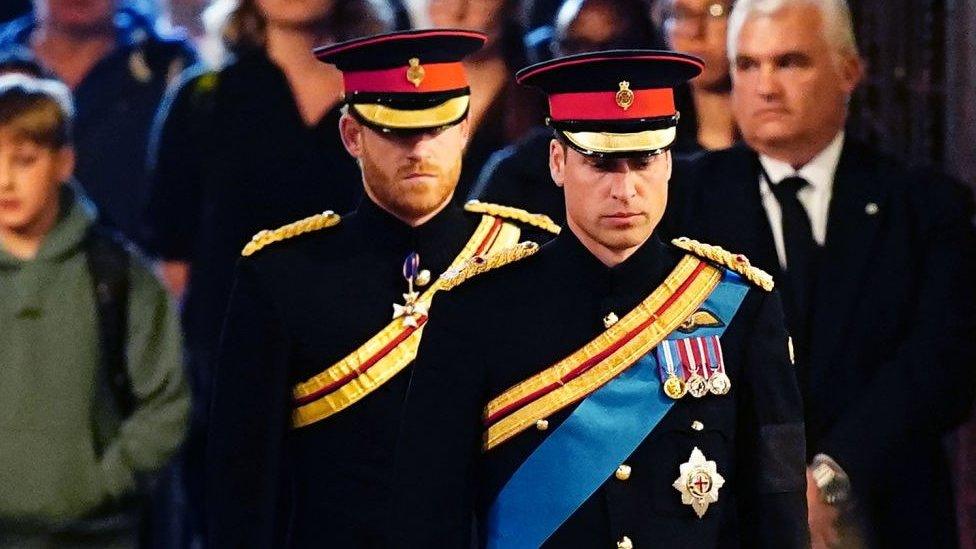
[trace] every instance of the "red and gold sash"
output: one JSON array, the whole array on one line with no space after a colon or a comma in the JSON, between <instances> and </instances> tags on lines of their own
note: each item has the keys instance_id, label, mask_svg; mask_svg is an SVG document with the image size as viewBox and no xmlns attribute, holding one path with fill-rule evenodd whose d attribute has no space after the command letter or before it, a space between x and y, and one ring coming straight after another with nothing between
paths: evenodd
<instances>
[{"instance_id":1,"label":"red and gold sash","mask_svg":"<svg viewBox=\"0 0 976 549\"><path fill-rule=\"evenodd\" d=\"M693 314L717 286L722 278L722 270L692 255L686 255L661 285L634 309L605 331L580 349L552 366L510 388L489 403L484 414L485 425L484 450L490 450L558 411L583 399L619 375L652 349Z\"/></svg>"},{"instance_id":2,"label":"red and gold sash","mask_svg":"<svg viewBox=\"0 0 976 549\"><path fill-rule=\"evenodd\" d=\"M293 400L295 407L292 413L292 428L300 428L324 419L339 412L357 402L389 380L415 359L428 315L423 314L415 318L416 326L406 325L403 318L396 318L359 348L322 372L293 388ZM514 246L519 240L521 231L518 226L491 215L483 215L481 221L466 244L450 265L448 271L459 269L472 258ZM427 310L435 294L444 287L439 278L417 299L423 310Z\"/></svg>"}]
</instances>

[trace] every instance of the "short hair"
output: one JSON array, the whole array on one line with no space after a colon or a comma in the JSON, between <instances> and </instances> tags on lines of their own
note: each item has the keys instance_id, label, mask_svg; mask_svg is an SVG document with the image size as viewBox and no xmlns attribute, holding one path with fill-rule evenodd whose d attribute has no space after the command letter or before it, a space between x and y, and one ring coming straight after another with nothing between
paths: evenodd
<instances>
[{"instance_id":1,"label":"short hair","mask_svg":"<svg viewBox=\"0 0 976 549\"><path fill-rule=\"evenodd\" d=\"M53 149L59 149L71 143L71 129L74 111L70 92L66 86L57 80L33 77L25 74L12 73L0 76L0 128L10 130L18 137L27 139L41 146Z\"/></svg>"},{"instance_id":2,"label":"short hair","mask_svg":"<svg viewBox=\"0 0 976 549\"><path fill-rule=\"evenodd\" d=\"M756 15L771 16L788 7L804 5L816 7L822 16L827 41L834 46L838 52L846 55L857 56L858 52L851 13L846 0L737 0L729 16L727 40L727 50L730 61L734 61L737 54L738 39L742 28L747 20Z\"/></svg>"}]
</instances>

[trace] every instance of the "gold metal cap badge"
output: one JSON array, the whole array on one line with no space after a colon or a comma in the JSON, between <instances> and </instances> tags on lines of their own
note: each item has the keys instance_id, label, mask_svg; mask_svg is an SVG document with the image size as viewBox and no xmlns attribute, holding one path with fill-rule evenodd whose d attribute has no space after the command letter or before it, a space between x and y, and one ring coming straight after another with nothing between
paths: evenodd
<instances>
[{"instance_id":1,"label":"gold metal cap badge","mask_svg":"<svg viewBox=\"0 0 976 549\"><path fill-rule=\"evenodd\" d=\"M634 102L635 97L633 92L629 89L630 83L627 81L621 81L619 84L619 90L614 97L617 105L626 111Z\"/></svg>"},{"instance_id":2,"label":"gold metal cap badge","mask_svg":"<svg viewBox=\"0 0 976 549\"><path fill-rule=\"evenodd\" d=\"M426 72L424 68L420 63L419 58L412 58L408 60L409 66L407 69L406 76L407 80L412 83L415 87L419 87L425 77Z\"/></svg>"}]
</instances>

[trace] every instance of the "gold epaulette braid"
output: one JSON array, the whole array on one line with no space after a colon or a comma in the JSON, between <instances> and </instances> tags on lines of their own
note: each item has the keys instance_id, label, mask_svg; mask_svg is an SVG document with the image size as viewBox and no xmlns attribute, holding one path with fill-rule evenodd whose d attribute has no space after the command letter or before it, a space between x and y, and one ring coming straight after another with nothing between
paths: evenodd
<instances>
[{"instance_id":1,"label":"gold epaulette braid","mask_svg":"<svg viewBox=\"0 0 976 549\"><path fill-rule=\"evenodd\" d=\"M325 212L308 217L272 230L263 230L254 235L241 252L243 256L250 256L270 244L281 241L303 234L338 225L341 217L330 210Z\"/></svg>"},{"instance_id":2,"label":"gold epaulette braid","mask_svg":"<svg viewBox=\"0 0 976 549\"><path fill-rule=\"evenodd\" d=\"M469 212L478 213L520 221L527 224L544 230L553 234L559 234L562 228L549 217L543 214L534 214L522 209L490 203L481 202L477 200L470 200L465 204L464 209Z\"/></svg>"},{"instance_id":3,"label":"gold epaulette braid","mask_svg":"<svg viewBox=\"0 0 976 549\"><path fill-rule=\"evenodd\" d=\"M741 254L735 254L726 250L721 247L707 244L685 237L673 239L671 243L682 249L715 263L726 267L740 274L756 285L767 291L773 291L774 283L772 276L760 269L750 264L748 258Z\"/></svg>"},{"instance_id":4,"label":"gold epaulette braid","mask_svg":"<svg viewBox=\"0 0 976 549\"><path fill-rule=\"evenodd\" d=\"M513 246L485 255L477 255L467 260L454 269L450 269L441 274L438 281L439 287L444 290L451 290L467 280L483 273L523 259L536 253L540 247L537 243L530 241L525 241Z\"/></svg>"}]
</instances>

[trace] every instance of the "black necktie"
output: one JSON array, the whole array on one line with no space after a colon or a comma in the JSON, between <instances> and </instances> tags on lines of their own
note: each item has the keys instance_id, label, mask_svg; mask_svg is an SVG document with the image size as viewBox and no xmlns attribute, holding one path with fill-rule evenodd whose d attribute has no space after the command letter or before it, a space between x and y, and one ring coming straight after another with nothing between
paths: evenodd
<instances>
[{"instance_id":1,"label":"black necktie","mask_svg":"<svg viewBox=\"0 0 976 549\"><path fill-rule=\"evenodd\" d=\"M798 198L798 191L810 184L804 179L797 176L791 176L770 187L781 208L782 229L786 255L786 265L783 296L784 306L790 330L799 343L805 343L807 338L807 321L810 313L809 309L818 247L813 237L810 219L807 212Z\"/></svg>"}]
</instances>

